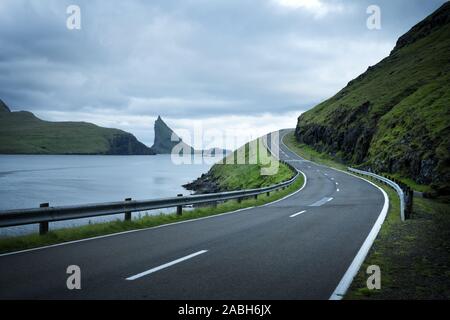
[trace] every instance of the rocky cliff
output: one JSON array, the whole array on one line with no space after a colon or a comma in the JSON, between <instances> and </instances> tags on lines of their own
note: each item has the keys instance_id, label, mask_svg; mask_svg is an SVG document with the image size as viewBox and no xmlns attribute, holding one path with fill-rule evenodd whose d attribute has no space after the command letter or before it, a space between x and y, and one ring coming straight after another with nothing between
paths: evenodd
<instances>
[{"instance_id":1,"label":"rocky cliff","mask_svg":"<svg viewBox=\"0 0 450 320\"><path fill-rule=\"evenodd\" d=\"M180 143L184 145L183 150L190 150L190 154L194 152L194 149L183 142L181 138L177 136L171 128L164 122L159 115L155 122L154 127L154 143L151 150L157 154L170 154L175 146Z\"/></svg>"},{"instance_id":2,"label":"rocky cliff","mask_svg":"<svg viewBox=\"0 0 450 320\"><path fill-rule=\"evenodd\" d=\"M100 127L90 123L80 122L54 122L44 121L38 118L32 113L23 111L17 112L11 112L4 102L0 100L0 154L94 154L117 155L147 155L154 154L149 148L139 141L131 134L121 130Z\"/></svg>"},{"instance_id":3,"label":"rocky cliff","mask_svg":"<svg viewBox=\"0 0 450 320\"><path fill-rule=\"evenodd\" d=\"M3 112L10 112L10 110L8 106L0 99L0 113Z\"/></svg>"},{"instance_id":4,"label":"rocky cliff","mask_svg":"<svg viewBox=\"0 0 450 320\"><path fill-rule=\"evenodd\" d=\"M163 120L159 115L155 122L154 127L154 143L151 150L157 154L171 154L174 147L178 145L177 149L180 150L186 151L190 154L197 154L205 156L214 156L212 157L226 156L230 151L217 147L205 150L195 150L194 148L183 142L182 138L177 135Z\"/></svg>"},{"instance_id":5,"label":"rocky cliff","mask_svg":"<svg viewBox=\"0 0 450 320\"><path fill-rule=\"evenodd\" d=\"M389 56L352 81L333 97L325 101L299 117L295 134L299 142L313 146L316 150L329 153L345 162L378 172L393 173L411 179L420 184L430 185L439 194L450 194L450 3L445 3L442 7L414 27L400 38Z\"/></svg>"}]
</instances>

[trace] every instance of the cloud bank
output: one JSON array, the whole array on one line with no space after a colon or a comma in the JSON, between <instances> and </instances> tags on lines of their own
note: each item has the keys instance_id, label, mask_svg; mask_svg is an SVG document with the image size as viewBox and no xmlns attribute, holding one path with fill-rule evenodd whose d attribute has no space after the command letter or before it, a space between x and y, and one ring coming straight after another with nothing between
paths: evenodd
<instances>
[{"instance_id":1,"label":"cloud bank","mask_svg":"<svg viewBox=\"0 0 450 320\"><path fill-rule=\"evenodd\" d=\"M235 129L236 136L250 129L257 133L295 126L297 116L338 91L349 81L389 54L398 37L444 2L415 0L383 1L297 0L231 0L215 1L203 0L165 1L45 0L39 1L3 0L0 5L0 97L15 110L30 110L46 120L82 120L130 131L150 146L153 141L153 122L159 114L175 129L189 128L192 123L202 122L205 128ZM366 28L366 8L373 3L379 5L382 11L382 30L373 31ZM73 3L81 7L81 30L67 30L66 25L66 8Z\"/></svg>"}]
</instances>

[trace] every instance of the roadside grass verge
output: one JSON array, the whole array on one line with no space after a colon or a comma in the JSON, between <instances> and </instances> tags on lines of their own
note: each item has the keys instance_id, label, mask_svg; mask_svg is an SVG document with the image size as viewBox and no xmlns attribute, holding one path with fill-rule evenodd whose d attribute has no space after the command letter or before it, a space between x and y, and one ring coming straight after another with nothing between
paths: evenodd
<instances>
[{"instance_id":1,"label":"roadside grass verge","mask_svg":"<svg viewBox=\"0 0 450 320\"><path fill-rule=\"evenodd\" d=\"M229 155L225 159L224 164L217 163L211 168L210 173L220 186L221 190L237 190L259 188L277 184L292 178L295 174L291 168L285 164L276 160L267 150L264 146L261 139L257 139L244 145ZM274 171L270 174L262 175L262 170L272 168ZM243 161L244 165L237 159L243 157L239 160Z\"/></svg>"},{"instance_id":2,"label":"roadside grass verge","mask_svg":"<svg viewBox=\"0 0 450 320\"><path fill-rule=\"evenodd\" d=\"M167 224L210 216L246 208L258 206L272 202L282 198L296 191L302 187L304 183L304 178L301 173L294 183L285 189L277 191L271 192L269 196L265 193L258 196L258 199L246 199L239 203L235 200L230 200L226 202L220 203L215 206L204 206L196 208L192 210L184 210L182 216L177 216L175 213L143 216L142 218L129 221L118 220L110 222L86 225L78 227L58 229L50 232L45 235L33 234L21 236L13 237L0 238L0 253L4 253L33 248L88 238L132 230L138 230Z\"/></svg>"},{"instance_id":3,"label":"roadside grass verge","mask_svg":"<svg viewBox=\"0 0 450 320\"><path fill-rule=\"evenodd\" d=\"M433 199L414 197L413 213L412 219L402 222L400 218L399 199L395 191L391 188L371 178L364 176L364 178L374 183L385 190L389 197L390 203L389 210L381 229L364 262L353 281L344 299L450 299L450 204ZM339 169L346 169L346 166L326 154L308 153L311 148L297 143L293 134L288 134L283 141L290 149L306 159L313 157L315 162ZM369 265L379 265L381 272L381 290L368 290L366 282L369 276L366 271Z\"/></svg>"}]
</instances>

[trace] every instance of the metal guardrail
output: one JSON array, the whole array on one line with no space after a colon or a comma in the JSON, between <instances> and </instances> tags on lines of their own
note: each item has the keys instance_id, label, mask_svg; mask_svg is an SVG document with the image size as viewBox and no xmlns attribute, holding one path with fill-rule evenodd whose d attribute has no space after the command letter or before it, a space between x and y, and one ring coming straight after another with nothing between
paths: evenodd
<instances>
[{"instance_id":1,"label":"metal guardrail","mask_svg":"<svg viewBox=\"0 0 450 320\"><path fill-rule=\"evenodd\" d=\"M256 197L261 194L267 193L288 187L297 179L300 173L294 167L286 163L297 174L289 180L288 180L275 185L261 188L217 193L184 196L180 195L175 197L136 201L129 198L124 201L81 205L50 207L48 203L41 204L40 208L9 210L0 211L0 227L7 227L40 223L40 234L44 234L48 232L50 222L102 216L125 213L125 220L131 220L131 212L135 212L165 208L176 207L178 216L182 214L182 207L189 205L215 203L222 201L236 199L240 202L245 198Z\"/></svg>"},{"instance_id":2,"label":"metal guardrail","mask_svg":"<svg viewBox=\"0 0 450 320\"><path fill-rule=\"evenodd\" d=\"M355 173L372 177L392 187L397 193L399 197L400 201L400 210L401 220L405 222L405 194L403 190L400 186L400 185L395 182L390 180L390 179L384 177L370 172L360 170L348 167L348 170Z\"/></svg>"}]
</instances>

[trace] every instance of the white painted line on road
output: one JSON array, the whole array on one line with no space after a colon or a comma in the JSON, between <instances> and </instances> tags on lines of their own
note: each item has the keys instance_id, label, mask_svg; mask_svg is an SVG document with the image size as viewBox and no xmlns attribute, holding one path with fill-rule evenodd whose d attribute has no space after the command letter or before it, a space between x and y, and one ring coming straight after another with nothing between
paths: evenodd
<instances>
[{"instance_id":1,"label":"white painted line on road","mask_svg":"<svg viewBox=\"0 0 450 320\"><path fill-rule=\"evenodd\" d=\"M179 263L184 261L195 257L202 254L206 253L208 250L202 250L197 252L181 258L177 259L173 261L154 268L148 270L133 276L131 276L125 279L130 281L138 279L147 275L151 274Z\"/></svg>"},{"instance_id":2,"label":"white painted line on road","mask_svg":"<svg viewBox=\"0 0 450 320\"><path fill-rule=\"evenodd\" d=\"M354 177L365 181L380 190L384 197L384 205L379 215L370 232L350 265L336 288L329 298L331 300L341 300L344 296L365 259L382 226L388 212L389 206L389 198L383 189L372 182L349 172L334 168L321 165L316 163L315 165L334 170ZM284 143L282 139L281 141L288 150L292 151Z\"/></svg>"},{"instance_id":3,"label":"white painted line on road","mask_svg":"<svg viewBox=\"0 0 450 320\"><path fill-rule=\"evenodd\" d=\"M336 181L336 185L339 185L338 181L337 183Z\"/></svg>"},{"instance_id":4,"label":"white painted line on road","mask_svg":"<svg viewBox=\"0 0 450 320\"><path fill-rule=\"evenodd\" d=\"M338 188L337 191L338 192L341 190Z\"/></svg>"},{"instance_id":5,"label":"white painted line on road","mask_svg":"<svg viewBox=\"0 0 450 320\"><path fill-rule=\"evenodd\" d=\"M260 206L258 207L263 207L271 205L286 199L294 195L303 190L306 186L307 182L307 178L305 174L301 171L297 170L299 172L303 175L304 179L304 183L302 187L298 190L297 191L282 198L266 204Z\"/></svg>"},{"instance_id":6,"label":"white painted line on road","mask_svg":"<svg viewBox=\"0 0 450 320\"><path fill-rule=\"evenodd\" d=\"M330 179L334 181L334 178L332 178Z\"/></svg>"},{"instance_id":7,"label":"white painted line on road","mask_svg":"<svg viewBox=\"0 0 450 320\"><path fill-rule=\"evenodd\" d=\"M203 220L212 219L253 209L256 208L253 206L251 207L243 208L236 210L219 214L209 216L186 220L141 229L137 229L120 232L76 240L44 246L33 248L10 252L0 254L0 257L8 256L27 253L32 252L64 246L85 242L128 234L142 232L169 227L180 224L193 223ZM290 197L296 194L304 189L307 183L307 179L305 174L302 171L298 170L304 177L304 185L300 189L293 193L284 197L284 198L268 203L261 206L267 206L277 202L281 201Z\"/></svg>"},{"instance_id":8,"label":"white painted line on road","mask_svg":"<svg viewBox=\"0 0 450 320\"><path fill-rule=\"evenodd\" d=\"M344 296L364 261L369 251L379 232L386 217L388 211L389 205L389 198L386 193L383 189L372 182L366 179L344 171L337 169L331 168L333 169L347 174L367 182L379 189L382 193L384 197L384 204L382 209L376 221L367 237L358 252L350 265L336 288L328 300L341 300Z\"/></svg>"},{"instance_id":9,"label":"white painted line on road","mask_svg":"<svg viewBox=\"0 0 450 320\"><path fill-rule=\"evenodd\" d=\"M306 210L302 210L304 211L301 211L292 215L288 216L291 218L295 217L305 212L306 212Z\"/></svg>"},{"instance_id":10,"label":"white painted line on road","mask_svg":"<svg viewBox=\"0 0 450 320\"><path fill-rule=\"evenodd\" d=\"M328 176L328 174L326 173L323 174L326 176Z\"/></svg>"},{"instance_id":11,"label":"white painted line on road","mask_svg":"<svg viewBox=\"0 0 450 320\"><path fill-rule=\"evenodd\" d=\"M244 211L250 210L256 208L255 206L251 206L224 213L213 215L192 219L175 222L156 226L141 229L137 229L104 235L87 238L76 240L60 243L39 247L17 251L9 252L1 254L0 253L0 257L26 253L31 252L63 246L96 240L100 239L113 237L133 233L143 232L151 230L164 228L169 227L176 225L197 222L202 220L211 219L237 213ZM286 198L296 193L294 193L285 197ZM273 203L279 201L274 201ZM272 204L269 203L265 205Z\"/></svg>"},{"instance_id":12,"label":"white painted line on road","mask_svg":"<svg viewBox=\"0 0 450 320\"><path fill-rule=\"evenodd\" d=\"M308 206L310 206L314 207L321 206L326 203L334 199L332 198L334 197L326 197Z\"/></svg>"}]
</instances>

